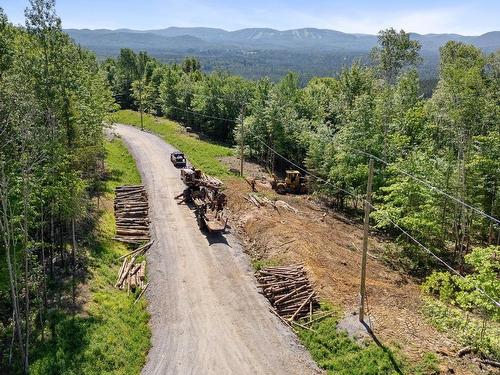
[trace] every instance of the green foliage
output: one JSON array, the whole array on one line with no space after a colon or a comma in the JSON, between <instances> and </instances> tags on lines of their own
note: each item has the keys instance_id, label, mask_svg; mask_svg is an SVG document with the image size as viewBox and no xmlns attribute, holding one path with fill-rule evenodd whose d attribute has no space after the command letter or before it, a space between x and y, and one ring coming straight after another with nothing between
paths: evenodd
<instances>
[{"instance_id":1,"label":"green foliage","mask_svg":"<svg viewBox=\"0 0 500 375\"><path fill-rule=\"evenodd\" d=\"M426 279L422 286L424 292L438 297L441 301L455 305L466 311L485 313L495 321L500 323L500 313L497 306L493 303L492 299L497 301L500 300L500 284L498 281L498 274L500 271L500 246L491 246L484 248L476 248L470 253L465 256L465 261L472 271L463 278L456 275L452 275L446 272L435 272Z\"/></svg>"},{"instance_id":2,"label":"green foliage","mask_svg":"<svg viewBox=\"0 0 500 375\"><path fill-rule=\"evenodd\" d=\"M144 123L145 129L149 130L159 135L167 142L185 153L191 163L198 168L200 168L205 172L214 176L223 177L228 175L228 169L217 159L226 156L230 156L234 153L230 148L198 139L185 133L180 125L172 121L157 118L147 114L144 118ZM114 121L118 123L140 126L140 118L138 113L128 110L123 110L114 114Z\"/></svg>"},{"instance_id":3,"label":"green foliage","mask_svg":"<svg viewBox=\"0 0 500 375\"><path fill-rule=\"evenodd\" d=\"M97 241L90 249L89 259L91 274L87 284L90 294L90 298L85 307L84 313L76 315L55 311L50 318L49 338L45 341L37 344L32 354L31 374L121 374L140 373L145 361L146 354L150 344L150 333L148 325L149 315L145 310L146 304L144 299L134 305L135 296L113 288L120 265L115 259L129 251L127 247L113 240L115 228L114 218L111 212L106 211L101 219ZM137 184L141 181L133 159L120 140L106 141L106 164L110 173L110 177L106 184L106 190L111 193L107 197L112 198L114 187L125 184Z\"/></svg>"},{"instance_id":4,"label":"green foliage","mask_svg":"<svg viewBox=\"0 0 500 375\"><path fill-rule=\"evenodd\" d=\"M353 375L410 373L415 374L434 374L437 370L437 359L432 355L428 354L418 363L411 365L405 361L397 349L392 350L386 347L379 347L375 343L359 344L353 341L345 332L336 330L340 314L323 319L311 325L312 331L297 327L297 331L301 341L306 347L320 367L326 370L328 374L346 374ZM322 310L329 310L323 306Z\"/></svg>"},{"instance_id":5,"label":"green foliage","mask_svg":"<svg viewBox=\"0 0 500 375\"><path fill-rule=\"evenodd\" d=\"M481 319L477 316L436 299L428 297L424 299L423 312L427 317L429 322L434 325L437 329L446 334L463 346L470 346L487 356L493 358L500 359L500 326L498 322L493 322L485 319Z\"/></svg>"},{"instance_id":6,"label":"green foliage","mask_svg":"<svg viewBox=\"0 0 500 375\"><path fill-rule=\"evenodd\" d=\"M375 47L372 51L372 57L378 65L379 69L387 80L392 83L396 78L401 69L408 65L414 65L422 60L419 55L419 53L421 46L419 42L410 39L410 35L402 30L399 32L392 28L391 28L378 32L378 38L380 47Z\"/></svg>"},{"instance_id":7,"label":"green foliage","mask_svg":"<svg viewBox=\"0 0 500 375\"><path fill-rule=\"evenodd\" d=\"M55 11L55 0L31 0L26 11L26 28L12 26L0 10L0 241L1 271L8 279L8 284L1 280L0 329L0 367L10 373L28 373L31 362L46 361L56 358L55 353L44 359L46 346L57 345L57 327L67 327L74 320L77 341L80 329L77 316L70 317L78 308L76 288L85 276L85 266L90 260L84 250L90 241L90 234L95 223L94 198L102 193L102 163L104 155L103 127L108 113L114 106L110 90L93 54L74 44L61 28L61 21ZM8 354L12 347L12 358ZM30 355L26 356L26 347Z\"/></svg>"},{"instance_id":8,"label":"green foliage","mask_svg":"<svg viewBox=\"0 0 500 375\"><path fill-rule=\"evenodd\" d=\"M466 264L471 267L472 272L463 278L446 272L435 272L426 279L422 286L422 291L436 298L426 297L424 311L431 323L444 332L458 340L461 344L471 346L489 356L500 359L500 313L498 308L488 296L497 301L500 299L500 286L498 280L498 274L500 270L500 249L497 245L484 248L476 248L469 254L465 256Z\"/></svg>"}]
</instances>

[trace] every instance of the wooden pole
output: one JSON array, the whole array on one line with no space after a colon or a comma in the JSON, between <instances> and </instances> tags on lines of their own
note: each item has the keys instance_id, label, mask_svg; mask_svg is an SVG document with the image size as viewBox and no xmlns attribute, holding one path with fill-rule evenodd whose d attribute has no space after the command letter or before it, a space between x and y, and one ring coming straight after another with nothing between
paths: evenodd
<instances>
[{"instance_id":1,"label":"wooden pole","mask_svg":"<svg viewBox=\"0 0 500 375\"><path fill-rule=\"evenodd\" d=\"M140 113L141 127L141 131L144 131L143 116L143 84L144 82L141 78L140 87Z\"/></svg>"},{"instance_id":2,"label":"wooden pole","mask_svg":"<svg viewBox=\"0 0 500 375\"><path fill-rule=\"evenodd\" d=\"M240 121L240 176L243 177L244 173L244 105L241 110L239 121Z\"/></svg>"},{"instance_id":3,"label":"wooden pole","mask_svg":"<svg viewBox=\"0 0 500 375\"><path fill-rule=\"evenodd\" d=\"M372 185L373 177L373 159L370 158L369 165L369 172L368 177L366 198L364 204L365 209L364 222L364 231L363 242L362 257L361 272L360 293L359 316L359 321L362 322L364 321L365 306L366 284L366 272L367 254L368 248L369 226L369 217L371 206Z\"/></svg>"}]
</instances>

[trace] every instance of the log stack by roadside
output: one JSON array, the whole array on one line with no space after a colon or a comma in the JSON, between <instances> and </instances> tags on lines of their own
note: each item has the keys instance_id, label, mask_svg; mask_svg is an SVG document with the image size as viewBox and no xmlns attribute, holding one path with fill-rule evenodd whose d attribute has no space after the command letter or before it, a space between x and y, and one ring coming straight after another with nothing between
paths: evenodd
<instances>
[{"instance_id":1,"label":"log stack by roadside","mask_svg":"<svg viewBox=\"0 0 500 375\"><path fill-rule=\"evenodd\" d=\"M138 257L144 254L152 245L154 241L150 241L127 254L119 258L119 260L123 259L123 262L118 273L118 278L115 287L129 291L134 291L137 289L142 290L138 298L142 295L143 291L146 289L148 284L145 284L146 268L146 263L144 260L139 262Z\"/></svg>"},{"instance_id":2,"label":"log stack by roadside","mask_svg":"<svg viewBox=\"0 0 500 375\"><path fill-rule=\"evenodd\" d=\"M315 293L308 279L305 271L301 265L291 265L293 266L273 267L268 267L256 272L256 276L263 293L268 299L277 314L288 322L292 322L308 316L312 316L313 311L319 307L319 303Z\"/></svg>"},{"instance_id":3,"label":"log stack by roadside","mask_svg":"<svg viewBox=\"0 0 500 375\"><path fill-rule=\"evenodd\" d=\"M116 187L114 205L116 224L116 234L115 239L122 242L131 243L139 243L150 240L148 210L148 201L147 194L143 185L129 185L127 186L120 186Z\"/></svg>"}]
</instances>

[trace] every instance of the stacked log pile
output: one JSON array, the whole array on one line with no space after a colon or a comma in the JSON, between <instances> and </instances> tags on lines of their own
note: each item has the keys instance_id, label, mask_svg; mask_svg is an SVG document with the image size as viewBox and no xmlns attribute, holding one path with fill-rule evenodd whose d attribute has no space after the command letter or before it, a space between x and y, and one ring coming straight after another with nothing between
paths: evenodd
<instances>
[{"instance_id":1,"label":"stacked log pile","mask_svg":"<svg viewBox=\"0 0 500 375\"><path fill-rule=\"evenodd\" d=\"M120 259L124 259L122 264L118 273L118 278L115 287L129 291L134 291L137 289L144 291L147 286L145 282L146 261L137 262L137 258L142 255L152 246L153 242L152 241L119 258Z\"/></svg>"},{"instance_id":2,"label":"stacked log pile","mask_svg":"<svg viewBox=\"0 0 500 375\"><path fill-rule=\"evenodd\" d=\"M204 173L201 173L200 185L203 186L209 187L215 189L219 189L223 187L223 182L220 180L214 177Z\"/></svg>"},{"instance_id":3,"label":"stacked log pile","mask_svg":"<svg viewBox=\"0 0 500 375\"><path fill-rule=\"evenodd\" d=\"M114 206L116 222L116 234L115 239L122 242L131 243L139 243L145 241L149 241L150 237L149 230L148 203L147 194L143 185L118 186L115 190L115 195Z\"/></svg>"},{"instance_id":4,"label":"stacked log pile","mask_svg":"<svg viewBox=\"0 0 500 375\"><path fill-rule=\"evenodd\" d=\"M305 271L301 265L283 266L285 267L270 267L257 271L256 276L263 293L267 297L275 311L286 322L293 322L308 316L311 317L314 310L319 307L319 303L315 293L308 279Z\"/></svg>"}]
</instances>

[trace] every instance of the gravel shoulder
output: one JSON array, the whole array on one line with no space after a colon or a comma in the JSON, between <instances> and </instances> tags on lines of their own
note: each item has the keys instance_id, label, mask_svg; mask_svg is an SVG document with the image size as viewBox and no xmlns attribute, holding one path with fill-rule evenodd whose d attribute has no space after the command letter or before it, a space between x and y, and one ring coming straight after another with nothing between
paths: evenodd
<instances>
[{"instance_id":1,"label":"gravel shoulder","mask_svg":"<svg viewBox=\"0 0 500 375\"><path fill-rule=\"evenodd\" d=\"M117 125L114 130L123 140L134 157L149 195L152 234L156 241L148 253L148 279L150 283L147 294L151 316L152 345L142 374L315 374L320 372L307 351L298 342L296 336L279 321L268 309L269 303L258 292L248 259L238 241L229 232L223 236L207 236L198 229L194 215L186 205L178 205L174 199L184 188L179 176L179 172L170 162L170 154L174 149L157 136L126 125Z\"/></svg>"}]
</instances>

